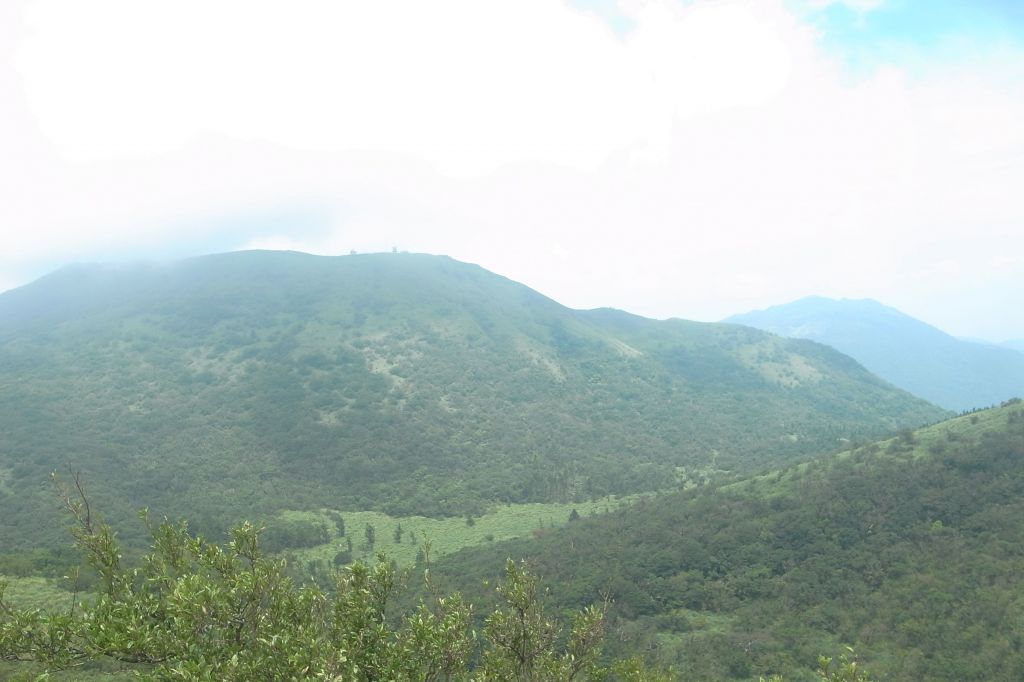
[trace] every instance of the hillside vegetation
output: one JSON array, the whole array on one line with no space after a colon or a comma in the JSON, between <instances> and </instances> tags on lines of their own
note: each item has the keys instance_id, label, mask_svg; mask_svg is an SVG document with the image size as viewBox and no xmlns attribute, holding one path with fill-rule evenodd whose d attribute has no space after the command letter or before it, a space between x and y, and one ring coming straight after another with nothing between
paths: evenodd
<instances>
[{"instance_id":1,"label":"hillside vegetation","mask_svg":"<svg viewBox=\"0 0 1024 682\"><path fill-rule=\"evenodd\" d=\"M791 680L814 680L817 654L853 644L879 680L1024 680L1024 675L1024 475L1024 404L1015 399L1006 405L723 487L711 486L659 497L609 514L584 519L536 539L459 552L441 561L438 567L477 599L479 585L498 571L506 557L525 557L550 588L553 605L567 609L608 596L614 600L612 650L646 652L653 660L675 663L687 679L744 680L779 672Z\"/></svg>"},{"instance_id":2,"label":"hillside vegetation","mask_svg":"<svg viewBox=\"0 0 1024 682\"><path fill-rule=\"evenodd\" d=\"M112 527L96 522L78 478L72 488L62 488L62 498L72 520L75 542L100 580L96 591L72 606L50 610L28 609L11 602L6 582L0 581L0 674L6 679L109 679L130 674L132 679L249 682L256 680L311 680L363 682L668 682L668 675L648 671L637 657L603 665L604 607L592 606L577 613L564 637L560 623L546 616L535 577L510 560L497 591L498 602L479 631L472 627L473 608L456 595L433 594L408 611L396 612L391 603L405 579L384 560L372 566L359 562L333 575L329 590L293 581L285 572L286 564L262 553L260 531L247 522L231 530L231 540L222 545L194 537L185 524L144 522L151 532L152 552L133 565L126 565ZM429 588L429 571L423 571L424 580Z\"/></svg>"},{"instance_id":3,"label":"hillside vegetation","mask_svg":"<svg viewBox=\"0 0 1024 682\"><path fill-rule=\"evenodd\" d=\"M847 357L819 344L785 339L740 326L650 320L611 310L573 311L515 282L446 257L400 254L323 257L277 252L240 252L159 265L69 267L0 297L0 528L5 550L64 545L48 480L51 471L81 470L99 507L115 522L148 505L155 515L188 516L199 530L213 533L243 518L265 517L283 509L374 509L394 515L480 515L495 503L564 502L674 487L721 470L746 473L836 447L844 439L862 439L942 418L944 411L883 383Z\"/></svg>"},{"instance_id":4,"label":"hillside vegetation","mask_svg":"<svg viewBox=\"0 0 1024 682\"><path fill-rule=\"evenodd\" d=\"M958 339L892 308L871 300L835 300L819 297L809 297L788 304L730 317L726 321L750 326L788 337L809 339L829 345L854 358L870 371L900 387L950 410L963 411L991 406L1024 393L1024 355L1013 348L1010 341L1003 347Z\"/></svg>"}]
</instances>

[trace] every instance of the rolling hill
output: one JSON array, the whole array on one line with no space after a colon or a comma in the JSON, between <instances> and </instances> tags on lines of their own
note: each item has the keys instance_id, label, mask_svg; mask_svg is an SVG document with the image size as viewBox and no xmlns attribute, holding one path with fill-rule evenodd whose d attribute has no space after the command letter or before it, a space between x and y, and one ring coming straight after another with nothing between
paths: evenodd
<instances>
[{"instance_id":1,"label":"rolling hill","mask_svg":"<svg viewBox=\"0 0 1024 682\"><path fill-rule=\"evenodd\" d=\"M788 304L729 317L724 322L746 325L788 337L809 339L829 345L854 358L872 372L901 388L950 410L961 411L990 406L1024 393L1024 355L1011 349L957 339L936 328L872 300L836 300L819 297L808 297Z\"/></svg>"},{"instance_id":2,"label":"rolling hill","mask_svg":"<svg viewBox=\"0 0 1024 682\"><path fill-rule=\"evenodd\" d=\"M610 598L616 622L609 646L613 652L645 652L652 659L676 665L685 680L747 680L782 672L787 680L819 680L814 670L818 655L853 645L875 680L1024 680L1024 475L1024 403L1016 400L995 408L728 485L709 486L662 496L622 510L585 518L529 539L460 551L437 562L431 574L451 576L447 589L459 587L478 603L486 603L482 582L498 574L506 557L524 558L543 577L553 609L568 609Z\"/></svg>"},{"instance_id":3,"label":"rolling hill","mask_svg":"<svg viewBox=\"0 0 1024 682\"><path fill-rule=\"evenodd\" d=\"M745 327L680 321L654 321L611 310L576 311L479 267L437 256L396 254L320 257L288 252L236 252L159 265L73 265L0 297L0 535L7 550L65 543L48 478L51 471L81 470L99 507L117 521L148 505L156 515L188 516L204 531L284 509L377 509L397 515L477 515L495 503L569 501L678 486L718 471L749 472L837 447L843 439L862 439L942 418L945 412L879 380L846 356L814 342L784 339Z\"/></svg>"}]
</instances>

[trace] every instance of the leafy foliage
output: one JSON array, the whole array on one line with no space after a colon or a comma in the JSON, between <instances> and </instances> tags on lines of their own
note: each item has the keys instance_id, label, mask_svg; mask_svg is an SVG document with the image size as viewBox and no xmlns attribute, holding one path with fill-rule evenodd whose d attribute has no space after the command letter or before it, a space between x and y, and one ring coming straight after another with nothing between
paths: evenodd
<instances>
[{"instance_id":1,"label":"leafy foliage","mask_svg":"<svg viewBox=\"0 0 1024 682\"><path fill-rule=\"evenodd\" d=\"M111 527L94 521L86 498L68 493L63 497L76 522L75 539L103 583L98 595L67 612L49 613L19 610L8 604L0 584L0 660L38 662L44 670L61 670L95 659L115 659L149 680L389 680L394 682L440 680L567 682L574 680L663 680L634 660L619 662L608 668L599 664L604 618L603 608L589 607L577 614L563 646L559 626L544 614L534 577L509 560L499 592L505 601L488 616L482 639L471 629L471 607L458 596L434 597L407 614L389 614L389 605L401 578L383 557L372 567L360 562L338 573L330 593L311 585L297 585L286 575L283 563L260 553L258 531L248 523L235 528L226 547L190 535L186 523L150 525L153 551L137 567L125 568Z\"/></svg>"}]
</instances>

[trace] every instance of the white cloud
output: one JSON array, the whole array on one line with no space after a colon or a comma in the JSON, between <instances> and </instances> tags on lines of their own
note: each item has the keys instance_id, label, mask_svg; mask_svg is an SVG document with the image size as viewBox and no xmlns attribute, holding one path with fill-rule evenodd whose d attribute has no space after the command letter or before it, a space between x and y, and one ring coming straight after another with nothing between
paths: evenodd
<instances>
[{"instance_id":1,"label":"white cloud","mask_svg":"<svg viewBox=\"0 0 1024 682\"><path fill-rule=\"evenodd\" d=\"M858 12L868 12L878 8L885 4L886 0L809 0L808 5L815 9L823 9L832 5L844 5Z\"/></svg>"},{"instance_id":2,"label":"white cloud","mask_svg":"<svg viewBox=\"0 0 1024 682\"><path fill-rule=\"evenodd\" d=\"M35 32L24 42L19 59L29 100L43 130L64 156L76 160L139 158L176 150L205 133L265 141L295 149L388 151L418 156L452 172L478 172L515 160L540 160L592 168L612 151L639 142L661 144L674 116L757 104L779 92L788 74L788 51L773 28L741 3L699 3L685 10L657 1L637 8L635 31L619 41L600 20L550 0L524 0L514 3L473 0L378 0L366 4L307 0L298 3L190 0L168 3L133 0L37 0L28 15Z\"/></svg>"},{"instance_id":3,"label":"white cloud","mask_svg":"<svg viewBox=\"0 0 1024 682\"><path fill-rule=\"evenodd\" d=\"M200 241L223 226L221 216L309 204L329 214L332 224L311 231L284 224L239 237L236 245L291 248L330 253L398 248L450 253L525 282L573 306L615 305L646 314L710 319L808 294L875 297L912 310L936 311L950 327L961 318L928 301L969 279L974 290L1007 283L982 264L986 252L1024 252L1024 209L1013 198L1024 180L1019 161L1024 138L1024 94L1018 89L1021 56L977 57L954 72L945 65L912 77L893 67L853 81L821 48L818 35L779 0L645 1L622 4L634 27L619 37L594 16L550 0L339 3L325 0L284 3L247 1L33 0L0 83L12 93L0 108L0 143L16 151L0 161L0 275L21 263L159 248L170 239Z\"/></svg>"}]
</instances>

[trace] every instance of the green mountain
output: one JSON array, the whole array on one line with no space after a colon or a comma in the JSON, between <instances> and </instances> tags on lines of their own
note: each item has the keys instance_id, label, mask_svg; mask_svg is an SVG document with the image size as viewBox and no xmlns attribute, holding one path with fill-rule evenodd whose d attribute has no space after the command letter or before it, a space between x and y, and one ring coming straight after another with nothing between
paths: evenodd
<instances>
[{"instance_id":1,"label":"green mountain","mask_svg":"<svg viewBox=\"0 0 1024 682\"><path fill-rule=\"evenodd\" d=\"M481 602L480 582L497 574L506 557L525 557L550 589L551 607L564 609L611 598L616 619L612 651L644 651L652 658L676 664L687 680L746 680L781 672L789 680L816 680L816 656L853 644L875 680L1024 680L1024 465L1024 403L1016 399L995 408L725 486L706 486L655 498L626 509L580 519L531 539L460 551L439 561L431 575L447 574L476 601Z\"/></svg>"},{"instance_id":2,"label":"green mountain","mask_svg":"<svg viewBox=\"0 0 1024 682\"><path fill-rule=\"evenodd\" d=\"M960 340L922 322L872 300L836 300L819 297L808 297L791 303L727 318L725 322L747 325L788 337L814 340L831 346L854 358L872 372L902 388L950 410L961 411L990 406L1024 393L1024 355L1011 349Z\"/></svg>"},{"instance_id":3,"label":"green mountain","mask_svg":"<svg viewBox=\"0 0 1024 682\"><path fill-rule=\"evenodd\" d=\"M847 357L820 344L781 338L741 326L648 320L613 310L573 311L513 281L446 257L400 254L323 257L281 252L238 252L158 265L68 267L0 297L0 533L5 548L63 544L48 474L81 469L97 506L118 522L146 505L157 515L188 516L206 532L282 509L379 509L395 515L477 515L494 503L575 500L673 487L716 470L748 472L836 447L842 439L861 439L940 418L946 413L877 379Z\"/></svg>"}]
</instances>

